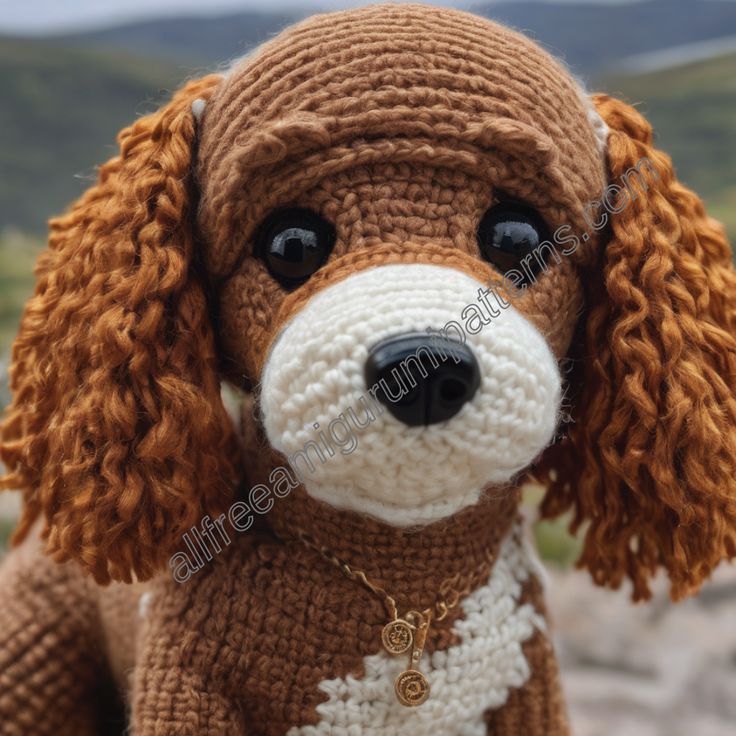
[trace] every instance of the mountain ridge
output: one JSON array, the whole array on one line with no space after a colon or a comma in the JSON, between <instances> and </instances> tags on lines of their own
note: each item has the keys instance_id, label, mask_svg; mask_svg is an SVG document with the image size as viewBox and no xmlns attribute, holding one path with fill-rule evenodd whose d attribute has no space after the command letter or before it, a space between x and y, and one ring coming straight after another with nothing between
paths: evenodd
<instances>
[{"instance_id":1,"label":"mountain ridge","mask_svg":"<svg viewBox=\"0 0 736 736\"><path fill-rule=\"evenodd\" d=\"M531 36L555 55L564 59L577 74L598 75L625 57L695 42L736 34L736 3L726 0L643 0L632 4L605 5L594 3L553 3L536 0L521 0L513 2L467 4L465 9L511 26ZM271 13L264 11L227 13L206 17L191 15L138 21L80 33L46 36L47 40L64 44L124 49L156 58L213 65L238 57L288 25L308 15L310 10L297 10L290 12Z\"/></svg>"}]
</instances>

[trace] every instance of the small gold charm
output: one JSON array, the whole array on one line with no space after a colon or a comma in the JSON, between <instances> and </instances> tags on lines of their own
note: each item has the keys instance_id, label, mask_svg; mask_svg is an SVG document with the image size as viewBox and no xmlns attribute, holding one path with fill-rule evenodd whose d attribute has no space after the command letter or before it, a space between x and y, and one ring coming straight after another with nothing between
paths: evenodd
<instances>
[{"instance_id":1,"label":"small gold charm","mask_svg":"<svg viewBox=\"0 0 736 736\"><path fill-rule=\"evenodd\" d=\"M418 706L425 702L429 696L430 688L428 680L420 671L411 669L401 673L397 678L395 682L395 692L398 699L401 704L408 707L413 707Z\"/></svg>"},{"instance_id":2,"label":"small gold charm","mask_svg":"<svg viewBox=\"0 0 736 736\"><path fill-rule=\"evenodd\" d=\"M397 655L405 652L413 645L413 640L412 627L404 619L395 619L384 626L382 632L382 641L385 648L390 654Z\"/></svg>"},{"instance_id":3,"label":"small gold charm","mask_svg":"<svg viewBox=\"0 0 736 736\"><path fill-rule=\"evenodd\" d=\"M401 704L408 707L418 706L425 702L429 696L430 688L428 680L418 669L424 648L432 617L431 610L427 609L421 613L417 611L410 611L406 616L414 630L409 665L409 669L401 673L395 681L395 692L398 699Z\"/></svg>"}]
</instances>

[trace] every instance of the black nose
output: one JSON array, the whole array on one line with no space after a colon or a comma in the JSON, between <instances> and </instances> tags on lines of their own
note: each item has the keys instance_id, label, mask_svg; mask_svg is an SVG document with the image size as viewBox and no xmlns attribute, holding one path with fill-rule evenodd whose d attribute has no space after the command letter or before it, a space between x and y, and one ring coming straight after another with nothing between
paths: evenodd
<instances>
[{"instance_id":1,"label":"black nose","mask_svg":"<svg viewBox=\"0 0 736 736\"><path fill-rule=\"evenodd\" d=\"M448 420L460 411L463 405L473 397L480 383L480 376L478 364L471 350L461 343L424 333L407 333L383 340L371 349L365 367L366 382L374 397L387 407L393 416L409 426L429 425Z\"/></svg>"}]
</instances>

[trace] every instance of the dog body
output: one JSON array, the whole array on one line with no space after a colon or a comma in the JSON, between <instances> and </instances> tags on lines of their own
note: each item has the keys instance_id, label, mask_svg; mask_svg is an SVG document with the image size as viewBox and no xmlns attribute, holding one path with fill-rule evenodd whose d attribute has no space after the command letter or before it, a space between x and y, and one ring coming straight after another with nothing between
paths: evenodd
<instances>
[{"instance_id":1,"label":"dog body","mask_svg":"<svg viewBox=\"0 0 736 736\"><path fill-rule=\"evenodd\" d=\"M117 682L133 734L398 734L410 730L448 734L566 734L568 730L536 567L518 528L519 485L532 475L548 486L542 512L551 517L571 509L574 529L587 522L581 561L600 584L618 586L627 575L640 599L657 567L667 568L676 597L695 590L721 558L736 555L733 479L736 456L736 281L727 242L698 199L677 182L668 159L651 146L651 129L632 108L605 96L589 97L559 64L523 36L471 15L421 6L376 6L305 20L220 74L189 83L163 109L121 133L121 154L101 168L99 182L64 216L55 221L13 352L13 404L1 434L6 486L24 489L25 508L17 538L27 537L0 572L0 706L1 734L101 733ZM389 596L401 616L428 610L425 652L411 663L428 677L429 698L415 708L399 704L393 688L410 655L389 655L381 643ZM223 405L221 380L230 382L246 401L240 432ZM192 550L192 539L203 518L218 521L208 552ZM54 562L34 546L40 533Z\"/></svg>"},{"instance_id":2,"label":"dog body","mask_svg":"<svg viewBox=\"0 0 736 736\"><path fill-rule=\"evenodd\" d=\"M144 733L160 728L161 712L172 712L177 722L193 717L200 733L331 734L359 731L368 734L400 734L408 728L435 728L437 733L513 733L521 722L530 733L567 732L553 651L548 641L536 571L514 529L500 542L494 567L486 582L465 598L450 620L438 623L431 632L421 666L431 685L430 707L405 708L395 697L394 682L408 664L408 655L390 656L379 643L386 616L380 601L350 581L335 574L337 569L316 554L257 534L240 550L226 553L226 560L184 586L169 582L152 590L143 627L139 673L134 684L136 727ZM393 586L402 599L431 603L432 587L419 577ZM373 560L363 553L360 563L377 579L393 581L398 570L381 574L377 565L398 564L397 558ZM427 565L426 554L406 552L402 562ZM420 546L427 541L427 531L410 543ZM197 633L206 617L206 637ZM272 573L263 574L264 560ZM175 642L192 642L183 649ZM171 692L165 683L177 683ZM177 699L182 690L190 696ZM206 614L200 606L207 599Z\"/></svg>"},{"instance_id":3,"label":"dog body","mask_svg":"<svg viewBox=\"0 0 736 736\"><path fill-rule=\"evenodd\" d=\"M433 627L421 665L431 685L431 707L406 708L394 697L394 680L407 665L407 655L390 656L379 643L385 615L380 600L340 575L336 568L295 540L284 543L264 525L240 537L184 585L165 576L146 584L97 587L73 565L52 563L30 540L13 553L4 570L5 590L13 594L2 618L26 622L3 646L4 695L3 707L14 716L2 723L4 734L93 734L113 732L122 717L113 692L119 692L130 711L130 725L134 733L175 733L183 728L199 734L336 734L359 730L366 734L400 734L411 728L446 734L499 734L568 732L553 649L548 639L539 569L515 515L515 493L500 501L488 501L439 528L428 527L409 535L395 533L396 548L384 541L379 555L365 554L375 535L385 536L383 525L359 523L359 516L340 512L324 515L316 532L318 539L333 533L336 524L354 533L342 537L344 559L358 559L374 578L392 582L402 605L430 603L434 588L426 570L440 576L460 565L477 564L476 532L496 553L489 579L466 597L448 619ZM272 521L275 526L313 515L315 504L302 491L294 491L289 512ZM28 646L42 641L47 659L21 671ZM55 707L49 709L33 685L42 682ZM454 554L442 563L433 559L438 548ZM399 580L408 570L417 570L412 579ZM29 622L30 611L42 611Z\"/></svg>"}]
</instances>

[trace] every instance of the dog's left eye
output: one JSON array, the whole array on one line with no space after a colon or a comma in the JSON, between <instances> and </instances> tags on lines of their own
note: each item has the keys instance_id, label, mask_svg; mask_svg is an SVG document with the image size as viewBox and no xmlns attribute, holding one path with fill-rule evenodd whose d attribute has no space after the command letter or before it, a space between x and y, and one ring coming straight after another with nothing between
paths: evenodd
<instances>
[{"instance_id":1,"label":"dog's left eye","mask_svg":"<svg viewBox=\"0 0 736 736\"><path fill-rule=\"evenodd\" d=\"M477 235L482 257L504 273L512 269L517 269L525 259L528 267L534 275L540 269L536 259L526 258L547 239L547 228L541 216L533 209L523 204L515 202L503 202L488 210L480 221Z\"/></svg>"},{"instance_id":2,"label":"dog's left eye","mask_svg":"<svg viewBox=\"0 0 736 736\"><path fill-rule=\"evenodd\" d=\"M258 230L256 237L256 254L263 258L270 273L287 288L294 288L308 279L326 260L335 243L335 231L333 226L326 220L310 210L299 208L291 208L277 211L267 217Z\"/></svg>"}]
</instances>

